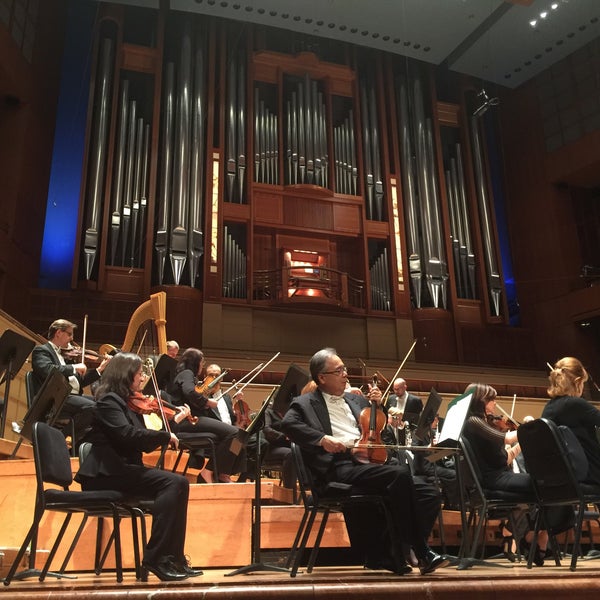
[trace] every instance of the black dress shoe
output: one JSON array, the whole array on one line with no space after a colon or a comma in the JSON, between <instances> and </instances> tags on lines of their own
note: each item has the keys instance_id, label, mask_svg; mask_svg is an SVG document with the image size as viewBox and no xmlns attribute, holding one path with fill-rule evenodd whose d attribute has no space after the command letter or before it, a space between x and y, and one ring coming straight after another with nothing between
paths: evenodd
<instances>
[{"instance_id":1,"label":"black dress shoe","mask_svg":"<svg viewBox=\"0 0 600 600\"><path fill-rule=\"evenodd\" d=\"M185 557L179 560L173 561L178 571L184 574L189 577L194 577L203 575L203 571L199 569L192 568L190 561Z\"/></svg>"},{"instance_id":2,"label":"black dress shoe","mask_svg":"<svg viewBox=\"0 0 600 600\"><path fill-rule=\"evenodd\" d=\"M161 581L178 581L188 578L187 574L179 570L171 557L164 557L158 560L157 564L153 564L145 561L142 562L142 566L150 572L157 576Z\"/></svg>"},{"instance_id":3,"label":"black dress shoe","mask_svg":"<svg viewBox=\"0 0 600 600\"><path fill-rule=\"evenodd\" d=\"M384 570L391 571L399 575L404 575L412 572L412 568L404 562L397 564L390 558L384 558L380 559L368 559L365 561L364 568L372 570Z\"/></svg>"},{"instance_id":4,"label":"black dress shoe","mask_svg":"<svg viewBox=\"0 0 600 600\"><path fill-rule=\"evenodd\" d=\"M448 558L442 555L437 554L433 550L429 549L425 552L425 556L419 559L419 567L421 575L425 575L431 573L437 569L443 567L447 566L450 562Z\"/></svg>"}]
</instances>

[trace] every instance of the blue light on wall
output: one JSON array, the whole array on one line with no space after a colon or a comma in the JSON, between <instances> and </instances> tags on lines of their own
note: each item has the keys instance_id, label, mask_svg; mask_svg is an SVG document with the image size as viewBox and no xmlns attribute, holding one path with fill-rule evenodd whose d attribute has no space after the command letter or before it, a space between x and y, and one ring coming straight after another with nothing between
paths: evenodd
<instances>
[{"instance_id":1,"label":"blue light on wall","mask_svg":"<svg viewBox=\"0 0 600 600\"><path fill-rule=\"evenodd\" d=\"M46 216L41 258L39 288L68 289L71 285L75 245L78 234L77 227L84 147L89 87L90 59L92 48L92 31L97 9L96 4L72 0L69 7L64 49L51 170L46 210Z\"/></svg>"},{"instance_id":2,"label":"blue light on wall","mask_svg":"<svg viewBox=\"0 0 600 600\"><path fill-rule=\"evenodd\" d=\"M500 141L497 134L497 126L495 111L489 111L484 117L491 182L493 195L496 224L501 256L503 276L509 314L509 324L517 327L520 323L520 312L513 272L510 239L508 229L503 181L503 162L500 150Z\"/></svg>"}]
</instances>

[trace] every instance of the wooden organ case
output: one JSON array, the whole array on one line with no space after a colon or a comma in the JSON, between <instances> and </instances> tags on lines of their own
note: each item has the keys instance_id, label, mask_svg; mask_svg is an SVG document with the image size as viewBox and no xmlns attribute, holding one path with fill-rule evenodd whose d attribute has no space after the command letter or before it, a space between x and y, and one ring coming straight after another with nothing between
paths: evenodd
<instances>
[{"instance_id":1,"label":"wooden organ case","mask_svg":"<svg viewBox=\"0 0 600 600\"><path fill-rule=\"evenodd\" d=\"M333 60L318 48L307 52L298 44L272 43L273 35L268 29L192 15L108 5L101 6L89 108L88 142L83 178L75 287L143 297L152 289L167 290L167 302L178 297L201 318L204 304L290 311L317 308L356 318L406 322L410 336L435 339L435 344L418 344L417 356L424 360L455 362L468 361L471 343L491 328L508 323L483 131L471 114L472 85L456 79L456 103L437 98L433 68L413 60L365 49L341 46ZM141 13L153 32L146 46L128 29ZM169 315L169 334L185 339L186 327L181 314ZM402 355L396 338L389 358ZM515 341L508 335L505 343L509 354Z\"/></svg>"}]
</instances>

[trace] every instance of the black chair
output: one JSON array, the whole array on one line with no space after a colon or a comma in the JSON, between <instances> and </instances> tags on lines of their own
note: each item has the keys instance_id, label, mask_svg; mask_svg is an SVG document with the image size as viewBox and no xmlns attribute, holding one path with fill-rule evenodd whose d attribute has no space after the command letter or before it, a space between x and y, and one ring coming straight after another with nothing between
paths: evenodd
<instances>
[{"instance_id":1,"label":"black chair","mask_svg":"<svg viewBox=\"0 0 600 600\"><path fill-rule=\"evenodd\" d=\"M216 447L218 443L218 438L216 434L205 432L179 432L177 435L179 442L178 454L172 469L173 473L177 470L183 455L187 451L191 455L198 450L206 450L210 455L212 462L215 481L219 481L219 475L216 451ZM185 475L189 466L189 457L181 473Z\"/></svg>"},{"instance_id":2,"label":"black chair","mask_svg":"<svg viewBox=\"0 0 600 600\"><path fill-rule=\"evenodd\" d=\"M485 540L485 533L489 519L507 519L512 522L514 509L524 504L532 504L536 501L533 495L527 496L505 491L486 489L483 484L483 478L470 443L465 437L461 437L459 444L461 451L454 459L460 472L460 479L463 490L465 509L468 513L468 526L473 532L469 540L462 540L467 549L463 557L465 561L459 565L459 569L468 567L478 563L476 558L477 550L482 534ZM482 546L482 557L485 552L485 542ZM518 549L520 540L515 538ZM513 532L517 530L513 525Z\"/></svg>"},{"instance_id":3,"label":"black chair","mask_svg":"<svg viewBox=\"0 0 600 600\"><path fill-rule=\"evenodd\" d=\"M545 509L549 507L572 506L575 510L574 544L571 557L570 570L575 571L579 552L582 529L587 505L600 502L600 486L580 482L587 474L587 459L579 442L569 428L556 426L552 421L545 419L537 419L518 427L518 438L524 455L527 472L531 475L534 485L539 509L535 524L533 544L537 542L537 534L543 527L548 530L556 564L560 566L559 550L551 527L546 521ZM528 562L528 568L531 568L531 558Z\"/></svg>"},{"instance_id":4,"label":"black chair","mask_svg":"<svg viewBox=\"0 0 600 600\"><path fill-rule=\"evenodd\" d=\"M338 512L351 505L375 505L380 507L385 515L389 531L393 530L393 521L385 501L381 496L368 494L352 494L352 485L334 482L330 484L320 493L314 487L312 475L305 465L301 450L296 444L292 443L291 448L297 475L300 495L304 510L295 538L286 563L287 568L291 567L290 576L295 577L297 573L317 515L321 513L322 517L318 532L307 565L307 573L312 572L329 516L332 511Z\"/></svg>"},{"instance_id":5,"label":"black chair","mask_svg":"<svg viewBox=\"0 0 600 600\"><path fill-rule=\"evenodd\" d=\"M78 541L89 516L112 515L117 582L123 580L119 526L121 516L120 505L124 495L117 491L72 491L68 489L73 481L71 463L65 440L61 432L43 422L35 422L32 429L33 433L32 440L37 483L34 514L31 526L4 580L4 585L9 585L12 580L36 576L42 581L49 575L60 578L67 577L64 572ZM66 515L42 571L35 568L36 549L39 524L46 511L62 512ZM76 513L82 515L82 519L60 569L57 573L49 570L72 517ZM30 544L29 569L19 573L15 572ZM47 487L48 483L62 488Z\"/></svg>"},{"instance_id":6,"label":"black chair","mask_svg":"<svg viewBox=\"0 0 600 600\"><path fill-rule=\"evenodd\" d=\"M71 446L70 450L71 456L76 457L75 423L73 418L55 420L54 425L63 431L67 431L71 438ZM32 407L36 399L36 394L33 371L28 371L25 375L25 383L27 406L28 410Z\"/></svg>"}]
</instances>

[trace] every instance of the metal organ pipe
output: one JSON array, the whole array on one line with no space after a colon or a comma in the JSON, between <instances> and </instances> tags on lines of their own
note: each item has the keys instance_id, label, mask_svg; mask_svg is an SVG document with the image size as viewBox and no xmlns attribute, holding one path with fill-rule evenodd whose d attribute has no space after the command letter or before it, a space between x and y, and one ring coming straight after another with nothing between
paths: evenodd
<instances>
[{"instance_id":1,"label":"metal organ pipe","mask_svg":"<svg viewBox=\"0 0 600 600\"><path fill-rule=\"evenodd\" d=\"M402 178L407 235L408 260L409 272L412 286L413 298L416 308L421 308L422 260L421 262L422 251L420 246L419 223L419 215L415 182L413 158L414 153L411 140L409 101L407 90L407 82L403 76L397 79L398 97L398 107L400 127L400 138L402 169Z\"/></svg>"},{"instance_id":2,"label":"metal organ pipe","mask_svg":"<svg viewBox=\"0 0 600 600\"><path fill-rule=\"evenodd\" d=\"M171 210L170 260L175 282L179 284L186 261L188 232L187 228L188 220L189 187L190 133L191 78L192 44L190 26L187 20L182 27L181 46L176 105L177 106L175 140L173 200Z\"/></svg>"},{"instance_id":3,"label":"metal organ pipe","mask_svg":"<svg viewBox=\"0 0 600 600\"><path fill-rule=\"evenodd\" d=\"M161 136L161 155L162 159L161 166L160 187L159 191L157 217L157 229L155 237L155 250L157 263L158 283L163 284L168 244L169 219L172 184L173 158L173 133L175 106L174 89L175 83L174 62L167 62L164 77Z\"/></svg>"},{"instance_id":4,"label":"metal organ pipe","mask_svg":"<svg viewBox=\"0 0 600 600\"><path fill-rule=\"evenodd\" d=\"M471 117L470 122L477 196L479 207L488 284L488 291L492 300L491 305L494 316L500 315L501 283L495 247L493 240L492 223L488 198L483 161L483 151L479 128L479 118Z\"/></svg>"},{"instance_id":5,"label":"metal organ pipe","mask_svg":"<svg viewBox=\"0 0 600 600\"><path fill-rule=\"evenodd\" d=\"M90 147L91 163L89 181L85 202L86 208L86 214L83 250L86 278L90 280L96 260L98 248L98 239L105 173L108 137L108 129L113 68L113 41L109 38L103 38L96 86L97 94L94 100L94 109L92 135L92 143Z\"/></svg>"},{"instance_id":6,"label":"metal organ pipe","mask_svg":"<svg viewBox=\"0 0 600 600\"><path fill-rule=\"evenodd\" d=\"M200 261L203 254L203 203L205 124L205 80L203 46L200 38L204 32L198 32L196 42L194 68L194 77L192 111L192 134L190 176L190 198L188 232L188 251L190 279L190 285L194 286L200 270Z\"/></svg>"},{"instance_id":7,"label":"metal organ pipe","mask_svg":"<svg viewBox=\"0 0 600 600\"><path fill-rule=\"evenodd\" d=\"M115 154L114 183L112 191L112 204L110 242L110 264L115 264L120 230L124 180L125 158L125 151L127 139L127 134L129 95L129 80L123 80L122 85L119 109L119 130L117 140L117 145Z\"/></svg>"},{"instance_id":8,"label":"metal organ pipe","mask_svg":"<svg viewBox=\"0 0 600 600\"><path fill-rule=\"evenodd\" d=\"M137 106L137 100L130 101L127 148L126 150L125 181L123 196L123 210L121 224L121 232L120 236L121 242L121 266L125 265L125 260L131 225L132 202L134 173L136 135Z\"/></svg>"}]
</instances>

